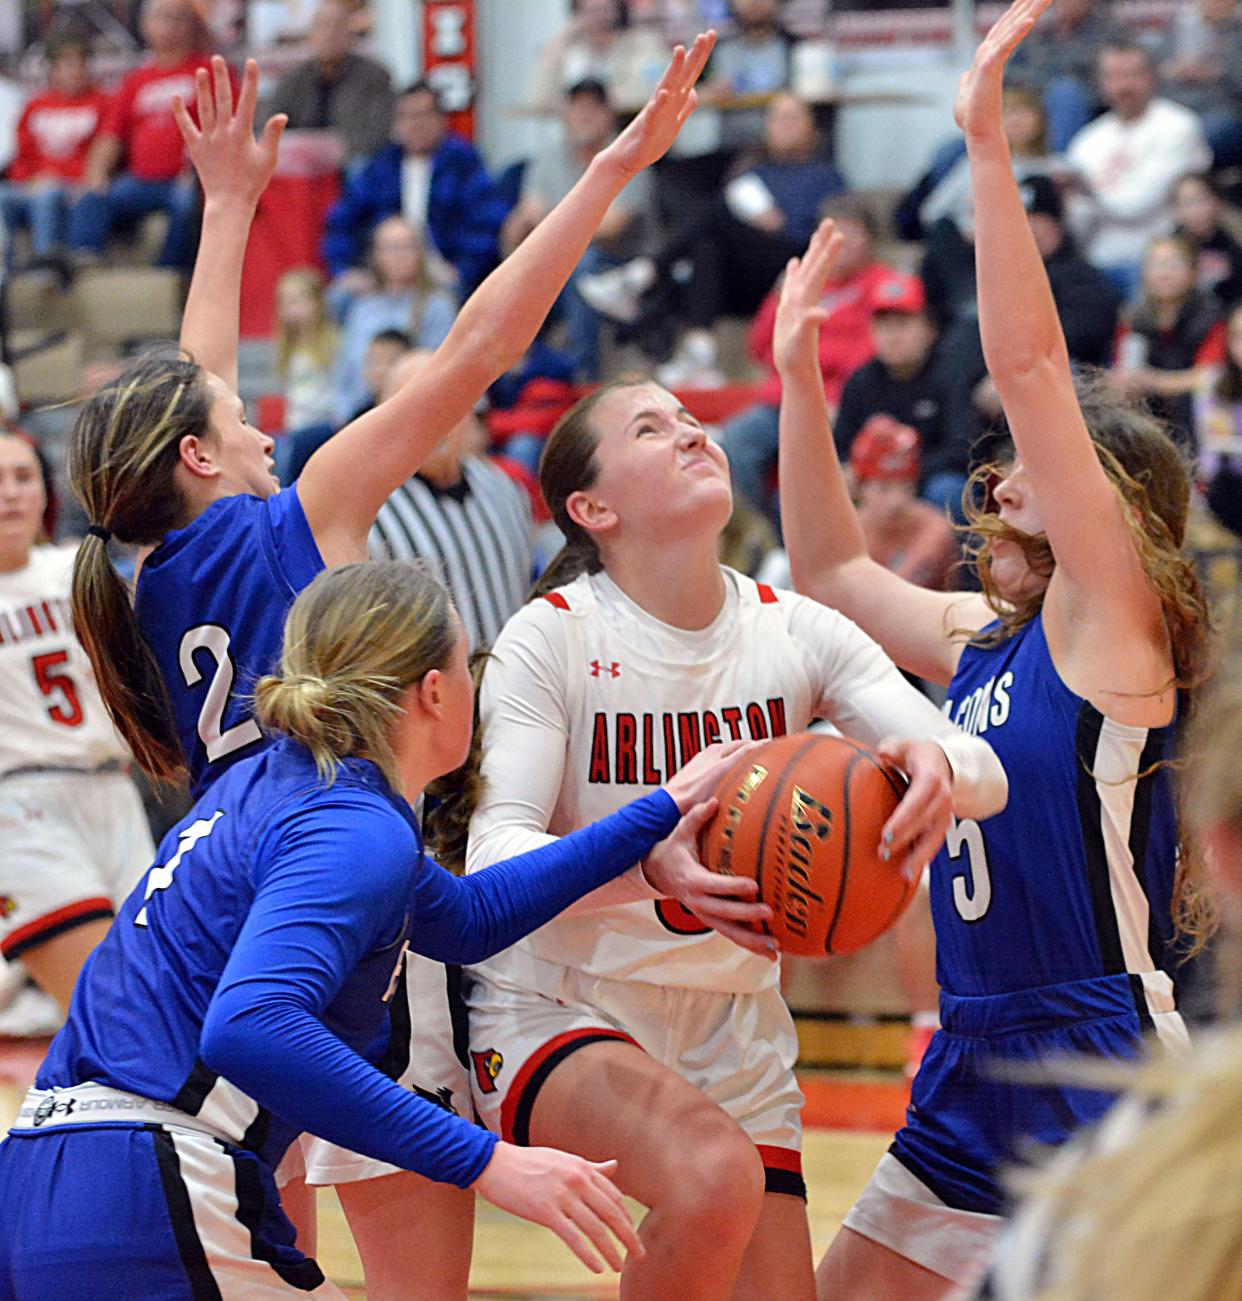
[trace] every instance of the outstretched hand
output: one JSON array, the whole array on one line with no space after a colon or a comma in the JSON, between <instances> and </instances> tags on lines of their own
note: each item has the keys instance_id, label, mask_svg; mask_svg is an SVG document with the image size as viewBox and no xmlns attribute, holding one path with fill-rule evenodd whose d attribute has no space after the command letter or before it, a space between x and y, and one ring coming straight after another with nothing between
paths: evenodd
<instances>
[{"instance_id":1,"label":"outstretched hand","mask_svg":"<svg viewBox=\"0 0 1242 1301\"><path fill-rule=\"evenodd\" d=\"M257 141L253 132L257 96L258 70L254 60L246 60L239 99L234 107L232 85L224 58L213 56L211 74L200 68L196 74L197 126L179 95L173 98L173 113L203 188L205 199L232 197L254 205L266 187L275 167L279 140L288 119L282 113L269 120Z\"/></svg>"},{"instance_id":2,"label":"outstretched hand","mask_svg":"<svg viewBox=\"0 0 1242 1301\"><path fill-rule=\"evenodd\" d=\"M619 164L624 172L633 175L655 162L665 154L697 103L697 93L694 88L715 44L715 31L697 35L689 52L679 45L675 49L672 60L652 97L628 126L603 152Z\"/></svg>"},{"instance_id":3,"label":"outstretched hand","mask_svg":"<svg viewBox=\"0 0 1242 1301\"><path fill-rule=\"evenodd\" d=\"M830 218L819 225L802 257L791 259L787 265L780 291L774 328L773 355L778 372L788 374L801 368L819 378L820 372L818 345L820 328L828 314L822 303L826 284L840 250L842 239Z\"/></svg>"},{"instance_id":4,"label":"outstretched hand","mask_svg":"<svg viewBox=\"0 0 1242 1301\"><path fill-rule=\"evenodd\" d=\"M961 77L954 108L954 120L968 139L1001 129L1002 92L1005 65L1015 49L1031 31L1053 0L1016 0L990 30L976 50L971 66Z\"/></svg>"}]
</instances>

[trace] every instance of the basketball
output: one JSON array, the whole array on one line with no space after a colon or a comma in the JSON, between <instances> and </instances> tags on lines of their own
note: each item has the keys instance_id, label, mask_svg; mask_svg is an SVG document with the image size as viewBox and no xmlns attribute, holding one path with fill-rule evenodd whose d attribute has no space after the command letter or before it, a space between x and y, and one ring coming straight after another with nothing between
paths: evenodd
<instances>
[{"instance_id":1,"label":"basketball","mask_svg":"<svg viewBox=\"0 0 1242 1301\"><path fill-rule=\"evenodd\" d=\"M704 864L718 873L752 876L774 916L765 928L789 954L804 956L840 955L859 950L893 925L917 890L917 881L904 881L896 862L885 862L879 855L881 832L904 792L905 780L896 768L854 741L837 736L803 733L772 740L730 770L715 793L720 806L700 838Z\"/></svg>"}]
</instances>

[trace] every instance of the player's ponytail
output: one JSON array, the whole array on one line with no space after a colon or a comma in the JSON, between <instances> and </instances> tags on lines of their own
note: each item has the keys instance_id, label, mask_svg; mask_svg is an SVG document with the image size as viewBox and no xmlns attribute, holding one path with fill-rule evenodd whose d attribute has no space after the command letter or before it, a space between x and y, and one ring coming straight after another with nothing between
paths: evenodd
<instances>
[{"instance_id":1,"label":"player's ponytail","mask_svg":"<svg viewBox=\"0 0 1242 1301\"><path fill-rule=\"evenodd\" d=\"M560 418L549 435L540 460L539 477L541 491L553 520L565 538L565 544L545 570L531 591L530 600L570 582L583 573L594 573L602 570L603 562L594 540L569 514L566 502L573 493L594 486L599 470L595 454L600 436L592 421L593 412L602 398L615 390L649 382L640 376L615 380L598 388L580 400Z\"/></svg>"},{"instance_id":2,"label":"player's ponytail","mask_svg":"<svg viewBox=\"0 0 1242 1301\"><path fill-rule=\"evenodd\" d=\"M287 616L279 675L264 676L255 687L256 713L264 729L292 737L310 750L321 778L331 785L339 762L353 755L375 762L396 791L402 788L389 733L401 714L400 695L432 670L445 668L461 634L447 592L440 583L407 562L364 562L322 572L296 599Z\"/></svg>"},{"instance_id":3,"label":"player's ponytail","mask_svg":"<svg viewBox=\"0 0 1242 1301\"><path fill-rule=\"evenodd\" d=\"M76 633L91 660L104 705L138 764L155 779L174 782L182 776L185 765L162 673L140 632L128 589L107 557L107 536L136 545L156 544L177 524L185 508L173 479L183 436L203 436L209 429L210 397L201 367L184 356L164 352L145 355L83 405L75 424L69 454L69 478L93 528L79 548L73 574L72 603Z\"/></svg>"}]
</instances>

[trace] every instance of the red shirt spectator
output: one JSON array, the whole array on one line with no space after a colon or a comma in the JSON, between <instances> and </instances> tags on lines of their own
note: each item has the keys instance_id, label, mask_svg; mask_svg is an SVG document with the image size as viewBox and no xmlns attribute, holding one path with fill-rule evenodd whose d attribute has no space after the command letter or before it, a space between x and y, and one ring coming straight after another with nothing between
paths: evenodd
<instances>
[{"instance_id":1,"label":"red shirt spectator","mask_svg":"<svg viewBox=\"0 0 1242 1301\"><path fill-rule=\"evenodd\" d=\"M17 131L17 154L7 173L9 180L26 181L50 176L74 182L82 180L89 146L100 130L109 110L110 98L104 91L89 86L80 93L68 95L54 89L37 94L28 102L19 120Z\"/></svg>"},{"instance_id":2,"label":"red shirt spectator","mask_svg":"<svg viewBox=\"0 0 1242 1301\"><path fill-rule=\"evenodd\" d=\"M822 302L829 314L820 331L819 352L827 399L833 408L838 407L845 382L854 371L870 360L874 354L870 328L875 288L893 274L884 263L872 261L848 278L829 285ZM781 397L781 382L774 368L772 351L778 292L774 290L764 301L748 332L748 350L753 358L767 367L770 374L757 386L755 397L757 402L778 405Z\"/></svg>"},{"instance_id":3,"label":"red shirt spectator","mask_svg":"<svg viewBox=\"0 0 1242 1301\"><path fill-rule=\"evenodd\" d=\"M199 68L210 68L210 55L193 51L175 65L165 66L149 63L136 68L125 78L117 92L103 134L119 139L126 151L125 170L142 180L171 180L181 172L184 162L184 146L171 109L173 95L180 95L197 122L195 75Z\"/></svg>"}]
</instances>

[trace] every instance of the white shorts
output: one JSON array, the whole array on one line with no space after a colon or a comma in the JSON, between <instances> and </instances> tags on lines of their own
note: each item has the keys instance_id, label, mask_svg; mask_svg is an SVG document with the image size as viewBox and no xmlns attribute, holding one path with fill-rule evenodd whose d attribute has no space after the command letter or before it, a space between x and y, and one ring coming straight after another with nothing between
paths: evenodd
<instances>
[{"instance_id":1,"label":"white shorts","mask_svg":"<svg viewBox=\"0 0 1242 1301\"><path fill-rule=\"evenodd\" d=\"M733 1118L761 1150L770 1190L806 1197L801 1170L801 1111L804 1099L794 1074L798 1043L792 1019L777 988L739 995L596 978L570 968L560 968L555 988L539 993L495 983L479 971L467 972L466 992L470 1013L471 1086L479 1118L503 1139L523 1145L529 1142L529 1118L538 1090L555 1065L579 1048L605 1038L632 1043L691 1083Z\"/></svg>"},{"instance_id":2,"label":"white shorts","mask_svg":"<svg viewBox=\"0 0 1242 1301\"><path fill-rule=\"evenodd\" d=\"M133 781L122 772L70 773L50 771L20 774L0 779L0 952L8 960L74 927L99 918L110 918L153 862L155 852L141 799Z\"/></svg>"},{"instance_id":3,"label":"white shorts","mask_svg":"<svg viewBox=\"0 0 1242 1301\"><path fill-rule=\"evenodd\" d=\"M461 991L462 969L443 965L410 951L407 955L404 975L392 999L392 1038L380 1069L423 1098L468 1120L473 1118L466 1058L467 1043L465 1003ZM277 1174L279 1184L304 1173L307 1183L316 1186L359 1182L395 1173L399 1168L349 1151L310 1135L302 1135L300 1169L296 1145L290 1149Z\"/></svg>"},{"instance_id":4,"label":"white shorts","mask_svg":"<svg viewBox=\"0 0 1242 1301\"><path fill-rule=\"evenodd\" d=\"M864 1190L845 1217L842 1225L964 1288L974 1287L987 1268L1004 1222L1001 1217L949 1207L889 1152L884 1154Z\"/></svg>"}]
</instances>

